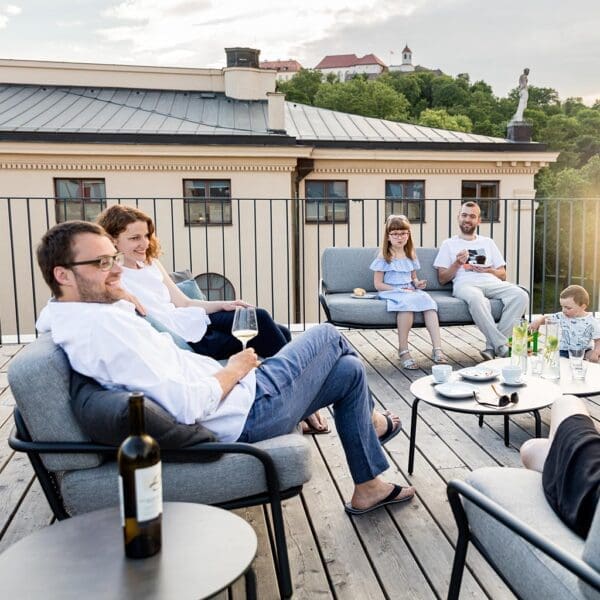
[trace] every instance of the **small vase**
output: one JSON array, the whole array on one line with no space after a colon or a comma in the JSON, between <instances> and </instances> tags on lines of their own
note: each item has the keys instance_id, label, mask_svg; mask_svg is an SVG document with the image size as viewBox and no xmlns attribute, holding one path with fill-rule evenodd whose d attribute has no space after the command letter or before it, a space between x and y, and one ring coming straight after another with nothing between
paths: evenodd
<instances>
[{"instance_id":1,"label":"small vase","mask_svg":"<svg viewBox=\"0 0 600 600\"><path fill-rule=\"evenodd\" d=\"M559 324L556 319L549 317L546 320L546 333L544 342L543 355L544 364L543 368L542 377L549 379L555 380L560 378L559 342Z\"/></svg>"}]
</instances>

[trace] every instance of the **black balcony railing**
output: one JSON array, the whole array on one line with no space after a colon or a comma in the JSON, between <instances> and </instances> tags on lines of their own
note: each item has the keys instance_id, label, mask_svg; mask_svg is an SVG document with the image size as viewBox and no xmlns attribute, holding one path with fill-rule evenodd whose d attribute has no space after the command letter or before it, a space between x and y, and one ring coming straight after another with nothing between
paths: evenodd
<instances>
[{"instance_id":1,"label":"black balcony railing","mask_svg":"<svg viewBox=\"0 0 600 600\"><path fill-rule=\"evenodd\" d=\"M169 270L189 269L211 299L235 296L269 309L279 322L302 325L323 320L318 301L320 258L323 249L330 246L376 247L380 245L384 221L389 210L395 210L399 199L348 199L341 219L337 220L335 211L322 221L312 200L308 212L305 199L222 199L140 198L74 199L2 197L0 201L0 281L0 342L24 342L35 335L35 319L50 295L36 263L35 248L43 233L56 222L75 215L91 219L105 206L117 203L133 205L150 214L155 221L163 252L162 261ZM480 225L479 232L494 239L507 261L509 279L532 290L531 313L558 311L560 291L571 282L583 285L591 295L591 310L598 310L600 231L600 199L561 199L542 200L520 199L486 199L487 220ZM462 201L458 199L422 199L411 223L416 246L436 247L457 231L457 215Z\"/></svg>"}]
</instances>

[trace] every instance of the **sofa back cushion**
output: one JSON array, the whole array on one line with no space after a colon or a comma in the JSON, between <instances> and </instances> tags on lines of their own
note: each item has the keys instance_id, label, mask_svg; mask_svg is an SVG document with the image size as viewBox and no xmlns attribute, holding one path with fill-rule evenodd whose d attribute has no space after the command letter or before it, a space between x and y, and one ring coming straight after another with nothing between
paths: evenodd
<instances>
[{"instance_id":1,"label":"sofa back cushion","mask_svg":"<svg viewBox=\"0 0 600 600\"><path fill-rule=\"evenodd\" d=\"M50 334L43 334L36 340L25 347L11 362L8 372L8 379L16 404L20 411L33 441L91 442L91 438L84 433L71 410L69 388L71 376L71 369L67 358L62 349L53 343ZM95 454L46 454L41 456L46 468L52 471L92 468L102 463L102 457Z\"/></svg>"},{"instance_id":2,"label":"sofa back cushion","mask_svg":"<svg viewBox=\"0 0 600 600\"><path fill-rule=\"evenodd\" d=\"M328 293L348 293L358 286L368 291L374 291L373 272L369 267L380 251L378 248L359 248L332 247L324 249L322 256L322 279ZM438 250L434 248L417 248L417 254L421 267L418 273L418 278L427 280L427 291L452 290L452 284L440 285L437 275L437 271L432 265Z\"/></svg>"}]
</instances>

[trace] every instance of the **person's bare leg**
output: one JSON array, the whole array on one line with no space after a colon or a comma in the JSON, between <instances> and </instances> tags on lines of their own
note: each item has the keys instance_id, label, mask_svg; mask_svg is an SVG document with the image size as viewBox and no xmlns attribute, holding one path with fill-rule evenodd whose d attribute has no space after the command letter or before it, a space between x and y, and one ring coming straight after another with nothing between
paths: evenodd
<instances>
[{"instance_id":1,"label":"person's bare leg","mask_svg":"<svg viewBox=\"0 0 600 600\"><path fill-rule=\"evenodd\" d=\"M429 333L432 343L433 348L441 348L441 339L439 323L437 311L432 309L433 310L426 310L423 314L425 325Z\"/></svg>"},{"instance_id":2,"label":"person's bare leg","mask_svg":"<svg viewBox=\"0 0 600 600\"><path fill-rule=\"evenodd\" d=\"M399 351L408 350L408 339L409 333L413 323L413 313L409 311L403 312L397 312L397 324L399 344Z\"/></svg>"},{"instance_id":3,"label":"person's bare leg","mask_svg":"<svg viewBox=\"0 0 600 600\"><path fill-rule=\"evenodd\" d=\"M375 505L385 499L392 491L394 486L379 477L373 479L364 483L356 484L354 490L351 501L352 508L360 509L365 509ZM403 486L396 499L411 498L415 493L415 488L411 486Z\"/></svg>"},{"instance_id":4,"label":"person's bare leg","mask_svg":"<svg viewBox=\"0 0 600 600\"><path fill-rule=\"evenodd\" d=\"M549 438L543 438L531 439L527 441L521 446L520 452L522 464L527 468L541 472L550 448L553 438L560 423L570 416L577 414L581 414L588 415L589 413L584 401L577 397L570 395L565 395L556 400L552 406L551 413L551 420Z\"/></svg>"}]
</instances>

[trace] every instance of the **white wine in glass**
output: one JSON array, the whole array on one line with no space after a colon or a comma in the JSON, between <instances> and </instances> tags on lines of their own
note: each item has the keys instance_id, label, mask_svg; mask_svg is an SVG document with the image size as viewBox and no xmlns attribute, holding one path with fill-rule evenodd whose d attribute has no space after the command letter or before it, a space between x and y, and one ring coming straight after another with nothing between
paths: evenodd
<instances>
[{"instance_id":1,"label":"white wine in glass","mask_svg":"<svg viewBox=\"0 0 600 600\"><path fill-rule=\"evenodd\" d=\"M256 311L255 307L237 307L235 311L232 327L232 335L241 341L244 349L246 349L247 342L258 334L258 329Z\"/></svg>"}]
</instances>

